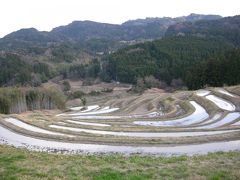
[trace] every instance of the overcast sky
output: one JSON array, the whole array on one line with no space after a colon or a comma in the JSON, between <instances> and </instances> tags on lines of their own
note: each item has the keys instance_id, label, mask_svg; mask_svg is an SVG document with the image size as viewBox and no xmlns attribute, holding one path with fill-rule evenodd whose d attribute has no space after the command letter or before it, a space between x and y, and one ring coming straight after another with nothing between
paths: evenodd
<instances>
[{"instance_id":1,"label":"overcast sky","mask_svg":"<svg viewBox=\"0 0 240 180\"><path fill-rule=\"evenodd\" d=\"M48 31L57 26L68 24L75 20L90 20L94 21L119 24L130 19L144 18L149 17L165 17L163 16L174 17L188 15L191 13L210 14L218 14L224 16L231 16L240 14L240 0L0 0L0 38L11 32L24 28L33 27L43 31L43 30Z\"/></svg>"}]
</instances>

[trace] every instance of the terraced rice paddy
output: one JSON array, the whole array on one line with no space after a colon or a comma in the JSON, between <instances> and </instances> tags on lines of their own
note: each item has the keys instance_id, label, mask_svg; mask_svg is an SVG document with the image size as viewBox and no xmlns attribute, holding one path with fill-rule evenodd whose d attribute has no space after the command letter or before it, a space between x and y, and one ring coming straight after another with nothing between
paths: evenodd
<instances>
[{"instance_id":1,"label":"terraced rice paddy","mask_svg":"<svg viewBox=\"0 0 240 180\"><path fill-rule=\"evenodd\" d=\"M150 91L140 95L131 95L119 96L109 99L105 97L86 107L70 107L68 111L64 112L49 111L45 112L34 112L17 115L1 116L0 127L0 143L12 145L16 147L23 147L32 150L55 152L78 153L120 153L127 154L138 153L149 154L182 155L205 154L209 152L240 150L240 108L239 106L240 98L237 94L233 94L224 89L211 89L192 92L188 91L173 93L164 93L156 91Z\"/></svg>"}]
</instances>

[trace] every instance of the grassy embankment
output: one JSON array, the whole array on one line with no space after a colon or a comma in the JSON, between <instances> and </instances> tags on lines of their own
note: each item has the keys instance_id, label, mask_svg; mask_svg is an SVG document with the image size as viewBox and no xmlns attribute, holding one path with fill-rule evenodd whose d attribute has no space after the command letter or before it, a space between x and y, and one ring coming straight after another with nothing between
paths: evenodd
<instances>
[{"instance_id":1,"label":"grassy embankment","mask_svg":"<svg viewBox=\"0 0 240 180\"><path fill-rule=\"evenodd\" d=\"M0 145L0 179L82 179L240 179L240 152L218 153L208 154L210 155L188 157L184 156L176 157L166 157L144 156L134 155L134 156L106 155L99 156L89 155L71 155L51 154L35 152L31 152Z\"/></svg>"}]
</instances>

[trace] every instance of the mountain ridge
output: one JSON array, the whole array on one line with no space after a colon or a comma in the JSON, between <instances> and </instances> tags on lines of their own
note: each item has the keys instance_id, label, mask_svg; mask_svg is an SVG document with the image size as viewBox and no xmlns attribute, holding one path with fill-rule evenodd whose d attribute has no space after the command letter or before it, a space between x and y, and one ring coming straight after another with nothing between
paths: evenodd
<instances>
[{"instance_id":1,"label":"mountain ridge","mask_svg":"<svg viewBox=\"0 0 240 180\"><path fill-rule=\"evenodd\" d=\"M38 33L42 36L56 36L61 37L60 40L64 37L65 39L74 40L88 40L94 38L98 38L120 40L125 40L148 39L154 39L162 37L168 26L175 24L173 23L188 21L193 21L201 19L218 19L222 16L214 15L207 15L191 14L188 16L183 16L175 18L166 17L160 18L147 18L143 19L131 20L125 22L121 24L115 24L96 22L87 20L85 21L74 21L64 26L59 26L54 28L50 31L39 31L35 28L24 28L13 32L8 34L2 38L0 38L0 42L4 40L4 39L8 39L12 37L16 37L24 35L23 31L27 31L32 35ZM146 26L151 26L143 30L141 26L144 24ZM141 25L139 26L135 24L141 21ZM55 40L50 38L49 42L50 41ZM29 36L29 34L25 34L25 36ZM140 35L135 35L137 33Z\"/></svg>"}]
</instances>

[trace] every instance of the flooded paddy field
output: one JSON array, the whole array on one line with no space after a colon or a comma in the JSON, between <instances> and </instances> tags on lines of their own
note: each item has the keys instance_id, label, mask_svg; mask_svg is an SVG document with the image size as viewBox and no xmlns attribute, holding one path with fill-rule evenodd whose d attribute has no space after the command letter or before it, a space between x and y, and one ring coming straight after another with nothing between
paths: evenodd
<instances>
[{"instance_id":1,"label":"flooded paddy field","mask_svg":"<svg viewBox=\"0 0 240 180\"><path fill-rule=\"evenodd\" d=\"M206 154L211 152L240 150L240 115L238 103L240 97L227 91L227 89L207 89L209 90L188 91L169 93L154 91L149 91L139 95L129 96L113 99L100 100L86 106L77 106L69 107L67 111L29 112L16 115L2 115L0 123L0 143L10 145L16 147L39 151L72 153L109 154L115 153L126 154L134 154L138 153L142 154L169 155L185 155ZM234 103L230 100L234 97ZM219 93L223 96L218 97Z\"/></svg>"}]
</instances>

